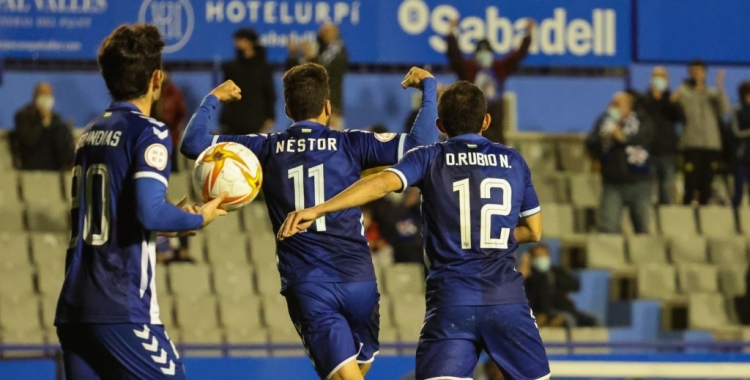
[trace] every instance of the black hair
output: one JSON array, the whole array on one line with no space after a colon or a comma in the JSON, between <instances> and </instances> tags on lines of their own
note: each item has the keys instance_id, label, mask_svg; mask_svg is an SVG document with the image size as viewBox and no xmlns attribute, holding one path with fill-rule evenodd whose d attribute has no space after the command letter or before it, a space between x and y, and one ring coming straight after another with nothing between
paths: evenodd
<instances>
[{"instance_id":1,"label":"black hair","mask_svg":"<svg viewBox=\"0 0 750 380\"><path fill-rule=\"evenodd\" d=\"M703 60L699 59L695 59L691 61L690 61L688 65L688 67L701 67L705 69L707 68L707 63Z\"/></svg>"},{"instance_id":2,"label":"black hair","mask_svg":"<svg viewBox=\"0 0 750 380\"><path fill-rule=\"evenodd\" d=\"M286 72L283 77L284 97L289 114L294 121L300 121L318 117L321 113L325 105L329 98L330 91L329 86L329 77L325 68L318 64L312 63L308 63L294 67Z\"/></svg>"},{"instance_id":3,"label":"black hair","mask_svg":"<svg viewBox=\"0 0 750 380\"><path fill-rule=\"evenodd\" d=\"M133 100L141 97L149 91L150 82L155 71L161 69L162 65L161 52L165 44L158 30L155 26L147 24L135 24L131 25L122 25L115 29L109 36L105 38L98 52L98 62L106 85L111 95L114 100Z\"/></svg>"},{"instance_id":4,"label":"black hair","mask_svg":"<svg viewBox=\"0 0 750 380\"><path fill-rule=\"evenodd\" d=\"M493 50L490 43L488 39L482 39L477 42L477 44L475 50L475 54L481 51L486 50L492 52Z\"/></svg>"},{"instance_id":5,"label":"black hair","mask_svg":"<svg viewBox=\"0 0 750 380\"><path fill-rule=\"evenodd\" d=\"M438 116L441 121L446 133L451 137L469 133L480 133L484 120L487 113L487 104L484 95L480 89L472 83L465 81L460 81L448 87L439 98L438 105Z\"/></svg>"},{"instance_id":6,"label":"black hair","mask_svg":"<svg viewBox=\"0 0 750 380\"><path fill-rule=\"evenodd\" d=\"M257 44L259 38L257 33L254 29L245 27L236 30L233 34L233 39L244 39L249 41L255 44Z\"/></svg>"},{"instance_id":7,"label":"black hair","mask_svg":"<svg viewBox=\"0 0 750 380\"><path fill-rule=\"evenodd\" d=\"M745 97L749 95L750 95L750 80L747 80L742 82L738 88L739 99L742 104L745 104Z\"/></svg>"}]
</instances>

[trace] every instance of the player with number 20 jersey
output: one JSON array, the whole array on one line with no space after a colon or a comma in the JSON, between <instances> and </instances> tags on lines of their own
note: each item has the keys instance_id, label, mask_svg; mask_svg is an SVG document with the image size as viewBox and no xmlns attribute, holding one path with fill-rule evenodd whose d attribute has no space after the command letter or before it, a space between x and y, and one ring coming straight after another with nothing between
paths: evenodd
<instances>
[{"instance_id":1,"label":"player with number 20 jersey","mask_svg":"<svg viewBox=\"0 0 750 380\"><path fill-rule=\"evenodd\" d=\"M521 380L548 379L550 372L545 351L524 291L522 275L516 271L514 253L519 243L538 241L541 237L540 205L532 183L529 168L519 152L500 144L495 144L480 135L489 124L484 96L477 87L467 82L459 82L449 87L440 98L438 105L438 127L450 137L446 142L413 149L398 163L384 172L364 179L322 205L289 215L278 237L287 240L316 219L329 213L366 203L409 186L421 188L426 264L428 269L426 298L427 310L417 352L416 379L471 379L480 352L484 350L498 364L506 379Z\"/></svg>"}]
</instances>

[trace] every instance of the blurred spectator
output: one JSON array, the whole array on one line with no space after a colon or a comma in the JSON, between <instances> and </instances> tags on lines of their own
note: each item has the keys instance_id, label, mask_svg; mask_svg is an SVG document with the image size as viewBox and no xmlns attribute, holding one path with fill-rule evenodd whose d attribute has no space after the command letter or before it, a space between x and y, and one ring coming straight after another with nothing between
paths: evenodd
<instances>
[{"instance_id":1,"label":"blurred spectator","mask_svg":"<svg viewBox=\"0 0 750 380\"><path fill-rule=\"evenodd\" d=\"M600 231L608 233L621 233L621 217L623 208L628 206L635 231L639 233L648 233L650 217L650 208L651 180L649 172L649 150L653 137L653 128L649 119L634 112L634 96L624 92L618 92L614 96L607 110L597 120L594 128L587 139L587 147L592 155L600 161L603 184L603 189L599 215Z\"/></svg>"},{"instance_id":2,"label":"blurred spectator","mask_svg":"<svg viewBox=\"0 0 750 380\"><path fill-rule=\"evenodd\" d=\"M707 87L706 78L707 68L705 62L697 60L689 64L689 77L678 90L672 94L672 100L680 102L684 109L686 120L680 143L684 158L683 169L685 180L684 198L683 203L689 204L696 200L702 205L707 204L711 196L711 190L714 177L722 162L722 126L724 117L730 114L731 108L728 98L724 90L725 71L721 70L717 73L715 89Z\"/></svg>"},{"instance_id":3,"label":"blurred spectator","mask_svg":"<svg viewBox=\"0 0 750 380\"><path fill-rule=\"evenodd\" d=\"M580 287L580 282L566 270L558 266L552 266L549 249L545 244L539 244L530 249L531 265L531 275L525 279L524 284L529 304L536 317L538 326L545 326L558 327L564 325L568 327L588 327L598 325L596 318L585 313L578 311L573 303L568 297L568 293L578 291Z\"/></svg>"},{"instance_id":4,"label":"blurred spectator","mask_svg":"<svg viewBox=\"0 0 750 380\"><path fill-rule=\"evenodd\" d=\"M466 59L460 49L456 35L458 31L458 19L454 19L451 24L451 31L446 37L447 45L447 55L451 68L457 75L460 80L464 80L474 83L483 91L488 103L488 111L492 119L490 126L482 135L494 142L504 143L504 106L503 97L505 80L518 70L521 61L527 56L531 41L532 35L536 25L534 21L529 18L526 33L519 48L501 59L495 58L490 42L486 39L479 40L472 59Z\"/></svg>"},{"instance_id":5,"label":"blurred spectator","mask_svg":"<svg viewBox=\"0 0 750 380\"><path fill-rule=\"evenodd\" d=\"M40 170L55 171L68 169L72 162L74 153L73 140L70 128L53 109L55 102L52 86L45 82L40 82L35 87L32 101L16 112L15 117L15 127L13 133L13 139L20 162L22 170Z\"/></svg>"},{"instance_id":6,"label":"blurred spectator","mask_svg":"<svg viewBox=\"0 0 750 380\"><path fill-rule=\"evenodd\" d=\"M680 103L671 101L671 94L669 88L669 76L667 70L662 66L658 66L653 69L651 79L650 88L640 99L640 106L653 123L654 129L654 139L650 151L650 160L658 186L659 204L666 205L674 203L675 185L676 157L678 149L678 142L677 125L684 122L684 115Z\"/></svg>"},{"instance_id":7,"label":"blurred spectator","mask_svg":"<svg viewBox=\"0 0 750 380\"><path fill-rule=\"evenodd\" d=\"M178 172L180 159L179 150L179 146L183 129L184 129L187 117L187 110L183 93L170 79L169 73L164 70L164 81L161 92L161 96L152 109L152 117L164 123L168 127L173 145L171 168L172 172Z\"/></svg>"},{"instance_id":8,"label":"blurred spectator","mask_svg":"<svg viewBox=\"0 0 750 380\"><path fill-rule=\"evenodd\" d=\"M734 207L740 206L743 196L745 183L750 183L750 81L745 81L740 86L738 91L740 104L733 114L732 123L732 131L736 139L735 143L734 164L734 180L735 188L732 203Z\"/></svg>"},{"instance_id":9,"label":"blurred spectator","mask_svg":"<svg viewBox=\"0 0 750 380\"><path fill-rule=\"evenodd\" d=\"M373 202L373 220L380 226L380 230L384 238L393 247L393 257L395 262L400 263L410 262L423 263L423 253L422 226L420 218L421 194L417 188L407 188L400 199L384 198L379 201Z\"/></svg>"},{"instance_id":10,"label":"blurred spectator","mask_svg":"<svg viewBox=\"0 0 750 380\"><path fill-rule=\"evenodd\" d=\"M735 308L741 324L746 325L750 325L750 266L747 267L745 274L745 288L746 286L745 294L735 298Z\"/></svg>"},{"instance_id":11,"label":"blurred spectator","mask_svg":"<svg viewBox=\"0 0 750 380\"><path fill-rule=\"evenodd\" d=\"M348 53L344 43L341 39L338 27L332 23L325 23L319 28L317 40L318 45L317 52L309 42L298 43L290 40L289 47L289 54L286 65L288 69L301 63L312 62L323 65L328 70L330 91L330 100L332 108L332 113L330 121L330 128L338 130L343 130L343 89L344 75L348 66Z\"/></svg>"},{"instance_id":12,"label":"blurred spectator","mask_svg":"<svg viewBox=\"0 0 750 380\"><path fill-rule=\"evenodd\" d=\"M267 132L271 131L275 122L275 109L276 95L274 85L272 67L266 62L266 49L260 45L257 33L251 28L241 28L234 33L234 45L236 52L236 59L223 65L224 80L232 80L242 89L242 98L238 101L224 104L220 118L222 134L229 134L238 135Z\"/></svg>"}]
</instances>

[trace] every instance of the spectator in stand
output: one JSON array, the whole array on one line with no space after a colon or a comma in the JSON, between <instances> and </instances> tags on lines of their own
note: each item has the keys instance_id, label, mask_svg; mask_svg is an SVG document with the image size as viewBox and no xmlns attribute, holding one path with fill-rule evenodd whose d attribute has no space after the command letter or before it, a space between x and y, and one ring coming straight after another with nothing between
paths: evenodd
<instances>
[{"instance_id":1,"label":"spectator in stand","mask_svg":"<svg viewBox=\"0 0 750 380\"><path fill-rule=\"evenodd\" d=\"M236 59L223 65L224 80L233 80L242 90L242 98L237 101L224 104L220 118L221 134L240 135L270 132L275 124L275 110L276 94L274 86L272 67L266 62L266 49L260 45L257 33L251 28L241 28L234 33L234 45L236 52Z\"/></svg>"},{"instance_id":2,"label":"spectator in stand","mask_svg":"<svg viewBox=\"0 0 750 380\"><path fill-rule=\"evenodd\" d=\"M488 106L487 110L492 119L490 126L482 135L492 141L501 143L505 143L503 122L505 113L503 98L505 80L518 70L521 61L527 56L534 30L536 25L534 20L528 19L526 34L519 48L502 58L496 58L489 40L485 39L478 41L472 59L466 59L461 50L456 35L458 31L459 19L454 19L451 23L451 32L446 36L447 48L447 55L451 69L455 72L459 79L471 82L478 86L483 92L487 100Z\"/></svg>"},{"instance_id":3,"label":"spectator in stand","mask_svg":"<svg viewBox=\"0 0 750 380\"><path fill-rule=\"evenodd\" d=\"M603 183L603 189L599 215L599 226L601 231L607 233L621 233L621 217L623 208L628 206L636 233L649 233L651 204L650 197L652 186L649 168L649 151L654 135L654 129L649 119L634 112L634 96L625 92L618 92L614 96L607 110L598 119L586 142L590 154L601 162L601 171Z\"/></svg>"},{"instance_id":4,"label":"spectator in stand","mask_svg":"<svg viewBox=\"0 0 750 380\"><path fill-rule=\"evenodd\" d=\"M733 114L732 121L732 131L735 138L735 152L733 156L734 161L734 180L735 188L732 201L733 207L739 207L742 201L744 190L744 185L750 182L750 81L745 81L740 86L738 90L740 104Z\"/></svg>"},{"instance_id":5,"label":"spectator in stand","mask_svg":"<svg viewBox=\"0 0 750 380\"><path fill-rule=\"evenodd\" d=\"M704 205L709 202L714 177L722 162L722 126L724 118L731 113L731 107L724 88L724 82L725 74L724 70L719 70L716 79L716 88L709 88L706 83L707 69L705 62L698 60L689 64L689 77L678 90L672 94L672 101L678 101L683 107L686 118L685 127L682 134L680 144L684 158L683 167L685 188L683 203L687 205L697 200L699 204Z\"/></svg>"},{"instance_id":6,"label":"spectator in stand","mask_svg":"<svg viewBox=\"0 0 750 380\"><path fill-rule=\"evenodd\" d=\"M666 205L675 203L674 196L676 191L675 186L676 156L678 149L678 140L677 125L684 122L684 114L680 103L672 101L669 86L669 74L664 66L656 66L652 72L650 88L640 98L640 106L653 123L655 137L650 150L650 160L658 186L659 204Z\"/></svg>"},{"instance_id":7,"label":"spectator in stand","mask_svg":"<svg viewBox=\"0 0 750 380\"><path fill-rule=\"evenodd\" d=\"M182 132L185 126L187 117L187 110L183 93L170 79L170 74L164 70L164 76L161 95L152 109L152 117L164 123L168 128L174 149L172 153L172 162L171 172L179 172L179 148Z\"/></svg>"},{"instance_id":8,"label":"spectator in stand","mask_svg":"<svg viewBox=\"0 0 750 380\"><path fill-rule=\"evenodd\" d=\"M16 112L15 117L15 125L12 137L20 162L21 170L35 170L56 171L68 169L72 163L74 151L71 129L53 109L55 102L52 86L45 82L40 82L34 88L32 101Z\"/></svg>"},{"instance_id":9,"label":"spectator in stand","mask_svg":"<svg viewBox=\"0 0 750 380\"><path fill-rule=\"evenodd\" d=\"M580 287L579 281L566 270L558 266L552 266L549 249L545 244L539 244L530 249L531 265L531 273L524 283L529 304L535 315L539 326L559 327L564 325L568 327L589 327L598 325L596 318L585 313L578 311L573 303L568 297L568 293L578 291Z\"/></svg>"},{"instance_id":10,"label":"spectator in stand","mask_svg":"<svg viewBox=\"0 0 750 380\"><path fill-rule=\"evenodd\" d=\"M348 53L337 26L332 23L324 23L319 29L317 37L317 52L308 41L300 43L289 40L289 54L286 65L287 69L300 64L310 62L317 63L325 67L329 74L330 96L332 111L330 119L330 128L341 131L344 127L343 90L344 75L348 67Z\"/></svg>"}]
</instances>

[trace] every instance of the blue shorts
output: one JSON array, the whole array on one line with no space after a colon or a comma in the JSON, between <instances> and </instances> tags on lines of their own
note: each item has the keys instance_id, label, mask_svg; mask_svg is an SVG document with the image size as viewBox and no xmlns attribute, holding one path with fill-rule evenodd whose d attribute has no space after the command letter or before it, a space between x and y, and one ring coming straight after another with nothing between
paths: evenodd
<instances>
[{"instance_id":1,"label":"blue shorts","mask_svg":"<svg viewBox=\"0 0 750 380\"><path fill-rule=\"evenodd\" d=\"M482 349L498 364L506 380L528 380L547 379L550 374L549 364L535 320L527 304L510 304L506 305L444 307L427 311L417 350L417 358L416 379L421 380L439 378L471 380Z\"/></svg>"},{"instance_id":2,"label":"blue shorts","mask_svg":"<svg viewBox=\"0 0 750 380\"><path fill-rule=\"evenodd\" d=\"M356 359L360 365L372 362L379 349L379 295L375 280L366 282L336 283L300 283L286 289L283 294L286 298L290 316L310 356L316 371L321 379L328 379L346 363Z\"/></svg>"},{"instance_id":3,"label":"blue shorts","mask_svg":"<svg viewBox=\"0 0 750 380\"><path fill-rule=\"evenodd\" d=\"M57 332L63 351L65 378L69 380L112 379L168 379L185 380L184 366L173 344L167 335L163 325L139 324L66 324L57 327Z\"/></svg>"}]
</instances>

